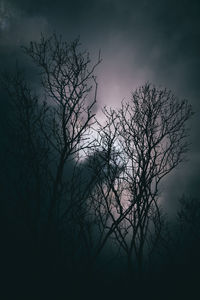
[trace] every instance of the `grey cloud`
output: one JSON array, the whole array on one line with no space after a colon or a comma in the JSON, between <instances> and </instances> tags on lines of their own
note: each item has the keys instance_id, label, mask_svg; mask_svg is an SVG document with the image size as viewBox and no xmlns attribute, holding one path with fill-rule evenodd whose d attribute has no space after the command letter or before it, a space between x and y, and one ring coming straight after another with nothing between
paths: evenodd
<instances>
[{"instance_id":1,"label":"grey cloud","mask_svg":"<svg viewBox=\"0 0 200 300\"><path fill-rule=\"evenodd\" d=\"M190 190L196 194L198 189L197 177L199 177L200 161L199 149L200 145L199 133L200 93L199 79L200 59L200 25L199 14L200 2L195 0L179 0L175 1L155 0L144 1L140 0L93 0L80 1L64 0L53 1L37 0L33 1L29 0L10 0L10 14L7 21L0 20L1 31L0 54L5 64L11 64L10 53L15 53L12 58L17 57L19 45L38 38L41 32L59 32L67 39L73 39L80 35L84 47L88 48L93 59L97 56L100 47L103 60L97 71L99 86L98 96L99 100L99 107L105 104L118 106L123 97L129 97L131 91L146 81L150 81L156 84L161 85L170 89L181 98L188 98L193 105L196 114L192 121L190 161L187 166L190 171L186 172L182 167L179 172L180 179L176 186L172 184L173 178L169 180L169 198L173 198L180 190ZM182 182L187 182L187 186Z\"/></svg>"},{"instance_id":2,"label":"grey cloud","mask_svg":"<svg viewBox=\"0 0 200 300\"><path fill-rule=\"evenodd\" d=\"M47 21L44 16L36 15L32 16L28 15L26 11L22 8L5 1L0 1L0 33L1 37L0 44L2 46L15 47L19 47L21 44L26 43L33 39L38 39L41 32L47 31L48 26Z\"/></svg>"}]
</instances>

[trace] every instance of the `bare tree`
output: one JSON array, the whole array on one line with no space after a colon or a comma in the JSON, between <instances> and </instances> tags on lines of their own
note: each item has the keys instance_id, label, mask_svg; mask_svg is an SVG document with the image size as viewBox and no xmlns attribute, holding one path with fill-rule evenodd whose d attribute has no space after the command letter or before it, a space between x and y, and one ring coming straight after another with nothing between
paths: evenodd
<instances>
[{"instance_id":1,"label":"bare tree","mask_svg":"<svg viewBox=\"0 0 200 300\"><path fill-rule=\"evenodd\" d=\"M159 185L162 179L168 174L185 159L185 154L188 149L186 121L192 116L191 106L184 100L179 102L177 98L169 91L165 89L158 89L148 83L133 92L130 102L123 101L120 109L104 109L105 119L106 117L105 125L100 125L99 130L99 142L107 160L107 168L120 165L122 166L112 179L108 177L106 182L109 189L105 198L105 188L101 189L104 196L105 206L110 216L110 221L99 250L103 247L107 240L114 236L120 247L127 254L129 265L133 262L141 273L143 267L146 250L153 251L161 235L163 221L161 217L161 213L159 199ZM118 153L112 163L111 153Z\"/></svg>"},{"instance_id":2,"label":"bare tree","mask_svg":"<svg viewBox=\"0 0 200 300\"><path fill-rule=\"evenodd\" d=\"M93 74L96 67L101 61L100 56L94 65L91 64L88 53L80 50L80 44L78 39L69 44L63 41L61 37L54 35L49 38L41 37L40 42L31 42L28 47L23 47L24 52L30 57L39 71L38 93L34 92L19 70L15 76L4 75L4 85L9 94L14 111L14 117L17 136L21 142L20 155L28 163L23 172L27 188L25 198L30 198L34 202L35 220L32 224L32 228L37 228L35 235L40 235L40 224L45 210L47 241L52 241L51 245L65 251L65 242L67 246L68 256L80 264L87 256L87 262L90 266L108 245L116 249L116 254L125 255L130 270L137 269L141 273L145 263L145 258L153 252L162 237L164 220L161 211L159 185L163 178L167 175L184 160L188 148L186 123L192 114L191 106L184 100L180 102L171 92L165 89L158 89L153 86L146 84L135 91L129 101L122 101L120 109L104 108L105 124L100 124L94 117L94 110L97 94L97 82ZM92 127L95 121L98 125L96 142L91 136ZM80 162L81 153L89 151L85 162ZM35 184L30 183L30 178Z\"/></svg>"},{"instance_id":3,"label":"bare tree","mask_svg":"<svg viewBox=\"0 0 200 300\"><path fill-rule=\"evenodd\" d=\"M23 51L30 57L38 70L39 79L39 83L37 82L38 93L33 92L34 88L27 82L21 72L17 71L17 74L13 76L3 75L4 86L8 92L14 107L14 112L18 120L15 130L24 142L22 146L22 155L25 161L27 154L30 165L30 170L34 170L34 175L30 178L35 178L37 182L37 188L38 194L34 196L37 203L37 221L39 221L41 212L45 210L46 226L46 235L51 241L52 237L59 240L59 231L63 223L62 219L66 217L70 202L69 195L69 186L72 179L71 173L75 160L79 158L82 152L92 146L92 140L90 134L91 125L95 122L94 117L94 112L97 94L97 83L94 74L94 70L101 60L99 55L96 63L92 64L88 52L81 50L80 40L76 40L71 43L67 43L60 37L54 35L49 38L42 36L39 42L31 42L29 46L23 47ZM45 194L46 200L42 199L41 190L43 190L46 185ZM45 172L44 180L41 179L40 172ZM29 191L29 199L31 196L31 191ZM43 200L43 206L41 209L41 202Z\"/></svg>"},{"instance_id":4,"label":"bare tree","mask_svg":"<svg viewBox=\"0 0 200 300\"><path fill-rule=\"evenodd\" d=\"M54 151L54 156L56 160L56 169L53 181L53 189L49 212L49 222L52 222L52 218L58 218L59 214L60 197L63 187L63 176L65 164L69 157L82 150L89 147L88 140L90 126L93 122L94 113L93 109L96 101L97 85L95 78L93 74L95 68L100 61L100 57L95 65L90 67L90 61L89 54L78 49L80 45L78 39L70 44L63 41L61 37L54 36L46 39L43 36L39 42L31 42L29 47L24 47L24 52L31 57L40 70L42 86L44 90L45 96L48 101L52 101L52 105L48 107L47 116L47 128L41 128L46 139L49 143ZM92 88L92 81L95 83L95 89L93 95L91 94Z\"/></svg>"},{"instance_id":5,"label":"bare tree","mask_svg":"<svg viewBox=\"0 0 200 300\"><path fill-rule=\"evenodd\" d=\"M1 76L1 83L6 90L9 96L8 106L9 110L9 117L7 127L7 131L10 141L9 147L7 150L7 158L11 158L7 163L7 173L12 168L12 184L17 205L16 210L19 214L19 218L25 219L26 227L30 234L34 239L36 241L40 232L41 218L41 208L45 202L45 191L49 181L48 179L49 147L47 141L41 137L41 126L43 126L46 109L45 103L40 103L38 95L30 87L25 78L25 74L17 67L16 74L12 75L5 73Z\"/></svg>"}]
</instances>

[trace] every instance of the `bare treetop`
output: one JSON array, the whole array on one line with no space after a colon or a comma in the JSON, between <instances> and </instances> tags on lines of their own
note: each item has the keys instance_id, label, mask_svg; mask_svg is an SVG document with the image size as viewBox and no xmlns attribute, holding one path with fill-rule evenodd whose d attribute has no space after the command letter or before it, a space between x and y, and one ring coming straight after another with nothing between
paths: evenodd
<instances>
[{"instance_id":1,"label":"bare treetop","mask_svg":"<svg viewBox=\"0 0 200 300\"><path fill-rule=\"evenodd\" d=\"M144 254L149 248L149 254L153 251L161 235L163 224L162 215L159 202L159 193L158 189L160 180L169 173L179 164L185 159L185 154L188 148L188 142L186 138L188 134L186 122L192 115L192 111L191 107L186 100L180 101L169 91L165 89L159 89L147 83L132 93L130 101L123 101L120 109L105 108L104 112L106 120L104 125L99 124L99 144L104 154L102 158L107 165L105 176L104 187L101 192L103 196L111 222L104 239L104 243L109 237L114 235L114 238L119 247L125 251L130 265L133 258L136 259L136 264L140 271L144 262Z\"/></svg>"},{"instance_id":2,"label":"bare treetop","mask_svg":"<svg viewBox=\"0 0 200 300\"><path fill-rule=\"evenodd\" d=\"M101 60L99 56L96 63L92 65L89 57L89 53L80 49L80 43L78 39L70 43L63 41L62 37L54 35L48 38L41 36L40 42L31 42L29 47L23 47L25 53L29 55L35 64L39 67L42 86L45 93L46 102L53 101L53 106L49 107L47 103L51 121L52 138L46 134L46 138L48 138L52 146L61 153L64 151L66 157L71 153L75 152L86 146L85 141L90 126L93 122L94 112L94 106L96 102L97 86L96 80L94 74L94 70Z\"/></svg>"},{"instance_id":3,"label":"bare treetop","mask_svg":"<svg viewBox=\"0 0 200 300\"><path fill-rule=\"evenodd\" d=\"M188 143L186 139L187 133L186 122L192 114L192 110L191 107L186 100L179 102L172 92L165 89L157 89L149 84L145 84L134 92L130 101L122 101L122 107L118 110L104 111L108 118L112 119L114 128L118 131L119 140L123 153L133 161L134 171L138 166L141 170L149 171L149 176L154 174L160 179L176 166L184 159L184 155L188 147Z\"/></svg>"}]
</instances>

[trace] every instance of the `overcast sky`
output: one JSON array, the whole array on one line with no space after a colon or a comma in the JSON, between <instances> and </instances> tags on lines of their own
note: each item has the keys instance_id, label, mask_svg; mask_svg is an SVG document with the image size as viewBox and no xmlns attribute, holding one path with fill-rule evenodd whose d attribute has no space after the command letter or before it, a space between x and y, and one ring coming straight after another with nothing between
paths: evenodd
<instances>
[{"instance_id":1,"label":"overcast sky","mask_svg":"<svg viewBox=\"0 0 200 300\"><path fill-rule=\"evenodd\" d=\"M13 64L17 58L23 59L19 51L21 45L39 38L41 32L49 34L53 32L61 33L66 40L72 40L79 36L84 47L90 51L92 58L97 57L100 48L103 60L97 71L99 86L98 97L99 109L104 104L117 106L123 98L128 98L131 91L146 81L169 88L180 98L186 98L191 102L196 113L191 122L191 150L188 155L189 161L167 180L165 192L170 203L183 192L198 196L200 183L200 140L199 136L200 120L200 86L199 82L200 74L200 1L174 0L82 0L59 0L53 1L49 0L5 0L0 2L0 68Z\"/></svg>"}]
</instances>

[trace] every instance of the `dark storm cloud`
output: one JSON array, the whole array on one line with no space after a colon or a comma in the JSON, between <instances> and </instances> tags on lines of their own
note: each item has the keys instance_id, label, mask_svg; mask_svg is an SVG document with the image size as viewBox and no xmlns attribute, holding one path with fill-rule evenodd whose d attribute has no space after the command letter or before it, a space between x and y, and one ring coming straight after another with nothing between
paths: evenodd
<instances>
[{"instance_id":1,"label":"dark storm cloud","mask_svg":"<svg viewBox=\"0 0 200 300\"><path fill-rule=\"evenodd\" d=\"M166 84L166 80L171 82L171 86L179 86L183 80L189 80L191 85L197 83L197 76L189 76L188 68L193 70L193 73L198 70L199 36L198 1L176 1L175 5L173 1L121 1L117 0L89 1L25 1L20 0L10 2L13 6L25 15L18 23L17 31L23 43L23 35L30 39L35 38L39 32L47 30L41 23L43 22L48 24L48 30L60 32L67 37L74 38L80 35L83 42L90 46L92 50L101 48L105 65L107 65L116 72L120 72L122 64L126 66L122 70L123 76L128 77L131 84L131 74L134 78L143 73L147 73L147 76L143 75L147 80L154 79L158 80L162 84ZM170 80L172 74L176 75L176 80Z\"/></svg>"},{"instance_id":2,"label":"dark storm cloud","mask_svg":"<svg viewBox=\"0 0 200 300\"><path fill-rule=\"evenodd\" d=\"M0 54L3 59L4 65L11 64L11 54L13 62L17 55L20 44L26 43L30 40L39 38L41 31L48 33L55 32L62 33L64 37L71 40L80 35L84 47L88 48L94 58L98 52L101 47L103 61L98 70L99 92L99 106L105 104L118 105L123 97L128 97L133 89L147 81L172 89L176 95L182 98L188 98L193 105L196 114L192 120L190 161L185 168L178 170L179 181L175 185L172 177L168 182L167 196L173 198L183 191L197 194L200 181L199 177L200 157L199 152L200 142L198 130L199 125L200 101L199 73L200 67L200 27L199 12L200 6L199 1L187 1L181 0L177 1L167 0L136 1L104 0L69 1L63 0L53 1L37 0L33 1L17 0L0 2L5 4L4 13L1 13Z\"/></svg>"}]
</instances>

